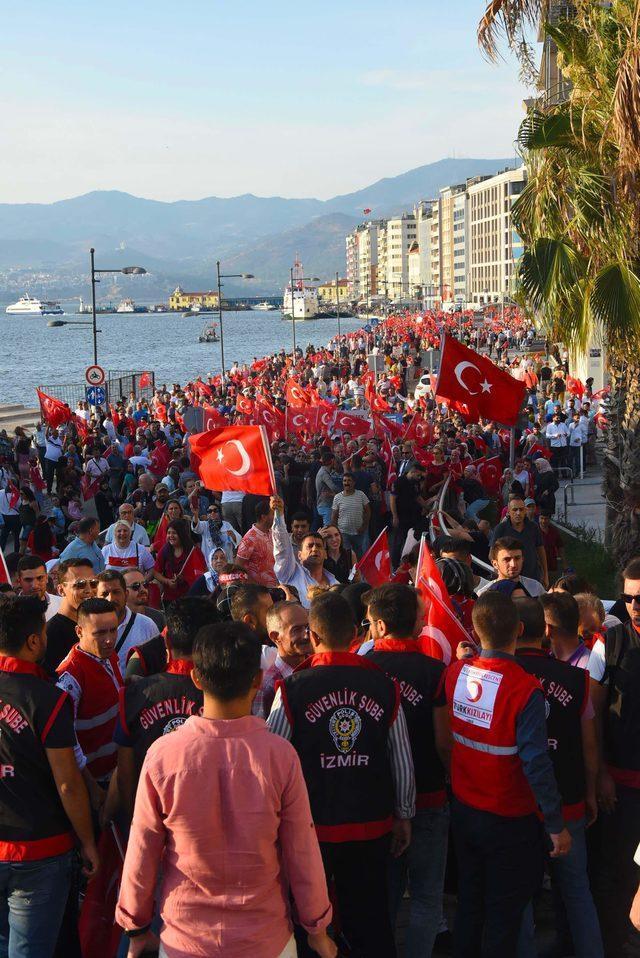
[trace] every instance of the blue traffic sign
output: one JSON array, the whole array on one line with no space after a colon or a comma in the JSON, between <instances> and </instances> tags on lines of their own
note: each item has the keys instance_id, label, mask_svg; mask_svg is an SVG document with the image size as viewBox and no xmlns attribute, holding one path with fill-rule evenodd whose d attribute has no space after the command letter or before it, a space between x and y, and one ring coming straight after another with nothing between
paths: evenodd
<instances>
[{"instance_id":1,"label":"blue traffic sign","mask_svg":"<svg viewBox=\"0 0 640 958\"><path fill-rule=\"evenodd\" d=\"M88 386L85 391L86 393L86 401L92 406L100 406L105 404L106 398L106 392L103 386Z\"/></svg>"}]
</instances>

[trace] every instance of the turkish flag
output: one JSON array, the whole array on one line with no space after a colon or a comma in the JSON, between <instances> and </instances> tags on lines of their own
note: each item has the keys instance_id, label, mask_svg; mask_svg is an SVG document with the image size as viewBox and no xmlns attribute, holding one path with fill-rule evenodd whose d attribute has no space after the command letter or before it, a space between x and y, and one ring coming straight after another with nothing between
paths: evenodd
<instances>
[{"instance_id":1,"label":"turkish flag","mask_svg":"<svg viewBox=\"0 0 640 958\"><path fill-rule=\"evenodd\" d=\"M0 546L0 583L5 584L3 583L11 584L11 580L2 548Z\"/></svg>"},{"instance_id":2,"label":"turkish flag","mask_svg":"<svg viewBox=\"0 0 640 958\"><path fill-rule=\"evenodd\" d=\"M360 417L356 416L337 410L335 416L332 428L334 432L348 432L353 436L365 435L369 433L371 428L368 420Z\"/></svg>"},{"instance_id":3,"label":"turkish flag","mask_svg":"<svg viewBox=\"0 0 640 958\"><path fill-rule=\"evenodd\" d=\"M114 406L110 405L109 408L110 412L111 420L115 429L120 424L120 417L117 411Z\"/></svg>"},{"instance_id":4,"label":"turkish flag","mask_svg":"<svg viewBox=\"0 0 640 958\"><path fill-rule=\"evenodd\" d=\"M139 381L140 388L145 388L151 386L151 378L149 372L146 371L141 374Z\"/></svg>"},{"instance_id":5,"label":"turkish flag","mask_svg":"<svg viewBox=\"0 0 640 958\"><path fill-rule=\"evenodd\" d=\"M296 408L303 408L311 405L311 398L305 389L293 379L289 379L286 384L285 393L287 405Z\"/></svg>"},{"instance_id":6,"label":"turkish flag","mask_svg":"<svg viewBox=\"0 0 640 958\"><path fill-rule=\"evenodd\" d=\"M72 417L72 421L75 426L78 433L80 437L84 440L86 439L89 433L89 426L84 418L73 414Z\"/></svg>"},{"instance_id":7,"label":"turkish flag","mask_svg":"<svg viewBox=\"0 0 640 958\"><path fill-rule=\"evenodd\" d=\"M373 383L369 380L366 385L365 392L365 397L372 411L380 413L387 412L391 410L389 403L379 394L375 390Z\"/></svg>"},{"instance_id":8,"label":"turkish flag","mask_svg":"<svg viewBox=\"0 0 640 958\"><path fill-rule=\"evenodd\" d=\"M477 469L478 478L486 492L492 497L498 495L500 491L500 483L503 471L502 460L498 455L490 458L476 461L475 465Z\"/></svg>"},{"instance_id":9,"label":"turkish flag","mask_svg":"<svg viewBox=\"0 0 640 958\"><path fill-rule=\"evenodd\" d=\"M260 395L256 400L254 414L254 419L257 425L262 425L266 429L270 441L281 440L285 438L286 434L286 422L285 417L280 410L275 407Z\"/></svg>"},{"instance_id":10,"label":"turkish flag","mask_svg":"<svg viewBox=\"0 0 640 958\"><path fill-rule=\"evenodd\" d=\"M171 458L171 452L167 443L157 439L154 448L150 456L150 462L149 471L155 476L161 478L165 476L167 472Z\"/></svg>"},{"instance_id":11,"label":"turkish flag","mask_svg":"<svg viewBox=\"0 0 640 958\"><path fill-rule=\"evenodd\" d=\"M100 479L98 478L93 479L85 473L80 480L80 488L84 502L94 498L100 487Z\"/></svg>"},{"instance_id":12,"label":"turkish flag","mask_svg":"<svg viewBox=\"0 0 640 958\"><path fill-rule=\"evenodd\" d=\"M390 581L391 575L391 567L387 529L385 528L355 566L361 575L371 587L375 588Z\"/></svg>"},{"instance_id":13,"label":"turkish flag","mask_svg":"<svg viewBox=\"0 0 640 958\"><path fill-rule=\"evenodd\" d=\"M457 617L447 590L436 564L429 550L426 537L422 535L416 575L416 587L425 604L425 618L423 630L418 640L419 646L424 653L440 660L448 665L455 657L455 651L461 641L472 642L471 638Z\"/></svg>"},{"instance_id":14,"label":"turkish flag","mask_svg":"<svg viewBox=\"0 0 640 958\"><path fill-rule=\"evenodd\" d=\"M50 427L55 428L68 421L72 418L72 413L70 409L66 404L54 397L49 396L40 390L36 389L40 405L42 418Z\"/></svg>"},{"instance_id":15,"label":"turkish flag","mask_svg":"<svg viewBox=\"0 0 640 958\"><path fill-rule=\"evenodd\" d=\"M394 442L401 441L405 430L404 426L388 418L378 414L374 411L372 414L372 419L374 427L374 431L376 435L390 435Z\"/></svg>"},{"instance_id":16,"label":"turkish flag","mask_svg":"<svg viewBox=\"0 0 640 958\"><path fill-rule=\"evenodd\" d=\"M210 386L200 381L195 381L194 386L199 393L208 397L213 397L213 391Z\"/></svg>"},{"instance_id":17,"label":"turkish flag","mask_svg":"<svg viewBox=\"0 0 640 958\"><path fill-rule=\"evenodd\" d=\"M410 440L416 440L427 445L433 443L433 425L425 420L416 413L413 417L402 438L402 442Z\"/></svg>"},{"instance_id":18,"label":"turkish flag","mask_svg":"<svg viewBox=\"0 0 640 958\"><path fill-rule=\"evenodd\" d=\"M537 442L530 447L530 448L527 454L528 458L533 459L543 457L547 459L551 459L551 453L550 449Z\"/></svg>"},{"instance_id":19,"label":"turkish flag","mask_svg":"<svg viewBox=\"0 0 640 958\"><path fill-rule=\"evenodd\" d=\"M190 439L191 462L207 489L219 491L241 491L264 495L275 495L275 480L267 434L263 426L228 426L193 435Z\"/></svg>"},{"instance_id":20,"label":"turkish flag","mask_svg":"<svg viewBox=\"0 0 640 958\"><path fill-rule=\"evenodd\" d=\"M165 424L168 422L168 417L166 405L158 402L155 406L154 411L155 418L162 423Z\"/></svg>"},{"instance_id":21,"label":"turkish flag","mask_svg":"<svg viewBox=\"0 0 640 958\"><path fill-rule=\"evenodd\" d=\"M220 413L218 411L215 407L207 406L203 406L204 417L203 424L204 431L208 431L229 425L228 419Z\"/></svg>"},{"instance_id":22,"label":"turkish flag","mask_svg":"<svg viewBox=\"0 0 640 958\"><path fill-rule=\"evenodd\" d=\"M568 376L566 382L569 393L577 396L581 399L583 397L585 389L584 385L580 379Z\"/></svg>"},{"instance_id":23,"label":"turkish flag","mask_svg":"<svg viewBox=\"0 0 640 958\"><path fill-rule=\"evenodd\" d=\"M241 414L250 417L254 414L254 404L251 399L241 394L239 394L236 401L236 411Z\"/></svg>"},{"instance_id":24,"label":"turkish flag","mask_svg":"<svg viewBox=\"0 0 640 958\"><path fill-rule=\"evenodd\" d=\"M318 431L318 425L320 410L316 407L309 407L307 408L287 408L286 420L288 429L298 435L304 432L312 434Z\"/></svg>"},{"instance_id":25,"label":"turkish flag","mask_svg":"<svg viewBox=\"0 0 640 958\"><path fill-rule=\"evenodd\" d=\"M386 465L387 469L386 485L389 490L393 484L397 479L397 469L392 450L391 442L389 436L385 435L383 443L380 450L380 455Z\"/></svg>"},{"instance_id":26,"label":"turkish flag","mask_svg":"<svg viewBox=\"0 0 640 958\"><path fill-rule=\"evenodd\" d=\"M472 418L486 418L511 426L516 423L524 400L526 389L525 384L497 367L488 359L465 346L453 337L443 336L440 370L435 390L436 394L451 402L462 403L467 407Z\"/></svg>"},{"instance_id":27,"label":"turkish flag","mask_svg":"<svg viewBox=\"0 0 640 958\"><path fill-rule=\"evenodd\" d=\"M98 842L98 849L100 857L100 868L96 876L89 881L79 916L78 928L82 955L86 958L115 958L122 938L122 928L115 922L115 910L118 897L123 865L124 851L122 840L115 826L111 826L101 832Z\"/></svg>"},{"instance_id":28,"label":"turkish flag","mask_svg":"<svg viewBox=\"0 0 640 958\"><path fill-rule=\"evenodd\" d=\"M318 431L323 433L325 437L329 435L335 420L336 412L336 407L331 404L324 404L318 407Z\"/></svg>"}]
</instances>

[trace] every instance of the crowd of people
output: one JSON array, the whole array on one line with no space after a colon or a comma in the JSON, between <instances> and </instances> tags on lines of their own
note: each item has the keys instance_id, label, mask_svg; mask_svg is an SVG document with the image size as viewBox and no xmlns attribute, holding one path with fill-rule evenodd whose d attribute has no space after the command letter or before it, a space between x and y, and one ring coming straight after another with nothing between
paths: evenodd
<instances>
[{"instance_id":1,"label":"crowd of people","mask_svg":"<svg viewBox=\"0 0 640 958\"><path fill-rule=\"evenodd\" d=\"M0 955L81 955L84 913L104 865L104 846L115 836L125 854L112 955L122 928L132 957L157 949L168 958L312 955L393 958L404 897L409 901L402 955L417 958L450 951L448 920L457 956L534 956L544 871L553 887L557 955L618 956L639 920L640 756L640 556L621 571L621 593L614 605L567 565L554 517L558 480L595 466L597 430L606 427L606 396L572 376L563 346L542 342L514 308L476 320L469 314L401 314L318 347L233 364L228 373L123 398L103 411L46 400L38 429L0 436L0 539L9 580L0 587L0 844L4 908L0 922ZM509 431L490 421L471 422L435 392L436 349L442 332L490 355L526 387L511 466ZM190 450L189 436L202 428L260 423L269 435L275 482L272 496L205 488ZM427 628L429 597L420 568L427 545L457 628L434 642ZM381 541L388 542L388 576L371 575L369 558ZM456 894L455 919L443 904Z\"/></svg>"}]
</instances>

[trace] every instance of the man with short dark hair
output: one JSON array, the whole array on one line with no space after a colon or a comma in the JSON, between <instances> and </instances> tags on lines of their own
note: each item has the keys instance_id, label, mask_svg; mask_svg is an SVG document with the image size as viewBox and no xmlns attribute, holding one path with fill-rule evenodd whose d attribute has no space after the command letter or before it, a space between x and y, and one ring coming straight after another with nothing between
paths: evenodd
<instances>
[{"instance_id":1,"label":"man with short dark hair","mask_svg":"<svg viewBox=\"0 0 640 958\"><path fill-rule=\"evenodd\" d=\"M24 555L19 558L17 569L17 585L21 595L35 595L46 604L45 620L49 621L58 611L61 603L61 597L47 592L48 574L44 561L36 555Z\"/></svg>"},{"instance_id":2,"label":"man with short dark hair","mask_svg":"<svg viewBox=\"0 0 640 958\"><path fill-rule=\"evenodd\" d=\"M311 529L311 525L309 515L305 511L299 510L291 516L291 541L297 556L298 555L303 538L308 535Z\"/></svg>"},{"instance_id":3,"label":"man with short dark hair","mask_svg":"<svg viewBox=\"0 0 640 958\"><path fill-rule=\"evenodd\" d=\"M241 621L252 629L261 642L268 642L267 615L273 605L273 601L269 589L265 586L254 583L248 583L238 587L234 590L230 600L231 616L234 621Z\"/></svg>"},{"instance_id":4,"label":"man with short dark hair","mask_svg":"<svg viewBox=\"0 0 640 958\"><path fill-rule=\"evenodd\" d=\"M105 598L86 599L79 607L76 629L78 641L69 654L57 668L58 686L69 694L73 702L77 740L76 755L80 769L86 769L85 780L89 788L94 807L99 806L104 798L95 784L105 787L116 763L117 747L113 739L118 708L118 693L123 683L115 650L118 626L115 606Z\"/></svg>"},{"instance_id":5,"label":"man with short dark hair","mask_svg":"<svg viewBox=\"0 0 640 958\"><path fill-rule=\"evenodd\" d=\"M365 493L360 490L356 489L354 473L344 472L342 481L343 490L335 496L333 501L331 523L339 528L342 535L344 544L351 547L359 558L363 555L371 511L369 500Z\"/></svg>"},{"instance_id":6,"label":"man with short dark hair","mask_svg":"<svg viewBox=\"0 0 640 958\"><path fill-rule=\"evenodd\" d=\"M122 573L116 570L106 570L98 575L97 597L109 600L114 605L118 619L118 633L115 648L118 658L121 675L125 672L129 653L132 648L141 646L158 635L158 629L155 622L147 616L141 613L133 612L127 605L128 592L126 582Z\"/></svg>"},{"instance_id":7,"label":"man with short dark hair","mask_svg":"<svg viewBox=\"0 0 640 958\"><path fill-rule=\"evenodd\" d=\"M47 675L38 665L47 647L43 603L34 595L0 600L0 698L3 704L0 741L0 896L2 907L0 922L0 950L4 955L52 958L67 901L74 858L75 832L80 842L86 875L91 876L98 870L98 859L87 793L74 758L75 736L72 711L66 695L50 683Z\"/></svg>"},{"instance_id":8,"label":"man with short dark hair","mask_svg":"<svg viewBox=\"0 0 640 958\"><path fill-rule=\"evenodd\" d=\"M254 700L253 713L267 719L270 712L275 692L275 686L278 681L288 677L298 667L302 664L311 653L311 647L308 636L308 612L299 602L289 601L278 601L267 610L266 623L269 640L277 650L277 654L272 664L264 670L261 687Z\"/></svg>"},{"instance_id":9,"label":"man with short dark hair","mask_svg":"<svg viewBox=\"0 0 640 958\"><path fill-rule=\"evenodd\" d=\"M53 675L58 665L66 656L77 641L76 629L78 608L84 600L96 596L97 580L91 564L86 559L68 559L60 562L56 567L57 589L61 599L58 611L47 623L47 649L42 665L49 674Z\"/></svg>"},{"instance_id":10,"label":"man with short dark hair","mask_svg":"<svg viewBox=\"0 0 640 958\"><path fill-rule=\"evenodd\" d=\"M640 558L636 557L629 562L623 571L623 600L630 620L607 630L603 643L596 643L590 657L591 692L600 731L599 740L602 752L598 784L598 798L601 810L600 823L602 837L599 866L595 879L595 894L607 956L620 955L630 932L629 909L638 885L638 868L634 861L634 854L640 840L640 665Z\"/></svg>"},{"instance_id":11,"label":"man with short dark hair","mask_svg":"<svg viewBox=\"0 0 640 958\"><path fill-rule=\"evenodd\" d=\"M411 820L415 813L415 780L405 717L400 707L400 689L377 665L348 651L356 633L351 608L340 595L328 591L313 599L309 613L310 639L314 654L278 687L268 722L272 731L292 742L300 757L310 797L315 828L320 841L327 879L334 879L344 933L353 950L370 958L392 958L396 954L387 893L387 869L389 850L397 857L409 847Z\"/></svg>"},{"instance_id":12,"label":"man with short dark hair","mask_svg":"<svg viewBox=\"0 0 640 958\"><path fill-rule=\"evenodd\" d=\"M538 812L540 808L552 847L551 858L569 853L572 841L563 823L561 801L548 754L544 698L539 683L516 663L514 657L520 622L513 600L490 590L479 598L472 612L473 626L483 649L478 656L452 663L446 672L445 686L454 743L451 762L452 822L459 869L458 912L462 919L455 924L456 954L463 958L481 955L515 955L523 914L543 876L543 844Z\"/></svg>"},{"instance_id":13,"label":"man with short dark hair","mask_svg":"<svg viewBox=\"0 0 640 958\"><path fill-rule=\"evenodd\" d=\"M587 669L590 653L578 633L580 616L579 607L573 595L563 591L546 593L539 598L543 609L545 621L546 638L556 659L582 669Z\"/></svg>"},{"instance_id":14,"label":"man with short dark hair","mask_svg":"<svg viewBox=\"0 0 640 958\"><path fill-rule=\"evenodd\" d=\"M98 519L91 517L85 517L78 522L76 536L63 551L60 556L61 562L70 559L84 559L90 563L96 573L103 571L105 567L105 560L101 550L96 542L100 531Z\"/></svg>"},{"instance_id":15,"label":"man with short dark hair","mask_svg":"<svg viewBox=\"0 0 640 958\"><path fill-rule=\"evenodd\" d=\"M253 525L245 534L239 544L235 562L247 571L256 583L270 588L277 586L278 582L274 567L272 528L274 521L274 517L272 508L268 499L262 499L255 505L255 521Z\"/></svg>"},{"instance_id":16,"label":"man with short dark hair","mask_svg":"<svg viewBox=\"0 0 640 958\"><path fill-rule=\"evenodd\" d=\"M547 560L539 525L526 517L526 507L523 499L519 496L511 496L509 500L507 517L494 528L491 538L492 545L499 539L507 537L517 539L521 546L523 557L522 573L528 578L535 579L542 583L546 590L549 586Z\"/></svg>"},{"instance_id":17,"label":"man with short dark hair","mask_svg":"<svg viewBox=\"0 0 640 958\"><path fill-rule=\"evenodd\" d=\"M297 559L286 526L284 516L284 503L280 497L274 495L271 499L271 506L274 511L273 530L274 570L279 583L293 586L297 589L301 604L308 609L310 605L309 590L319 586L327 588L337 583L337 579L323 567L326 557L326 548L322 536L318 533L308 533L302 541Z\"/></svg>"},{"instance_id":18,"label":"man with short dark hair","mask_svg":"<svg viewBox=\"0 0 640 958\"><path fill-rule=\"evenodd\" d=\"M537 579L532 579L522 575L523 559L523 553L522 546L519 540L509 536L505 536L494 541L490 550L490 560L497 574L497 582L508 580L520 585L527 595L534 597L544 594L545 589ZM496 580L492 580L487 584L475 590L478 595L483 594L495 586Z\"/></svg>"},{"instance_id":19,"label":"man with short dark hair","mask_svg":"<svg viewBox=\"0 0 640 958\"><path fill-rule=\"evenodd\" d=\"M139 568L124 568L122 573L127 587L127 606L132 612L141 613L153 620L159 633L164 629L166 622L164 613L160 610L151 607L147 604L149 597L146 578Z\"/></svg>"},{"instance_id":20,"label":"man with short dark hair","mask_svg":"<svg viewBox=\"0 0 640 958\"><path fill-rule=\"evenodd\" d=\"M394 926L404 892L408 885L410 899L409 922L405 937L405 958L419 958L431 955L440 925L449 828L449 811L445 787L445 769L450 757L450 732L443 686L445 668L443 663L420 653L417 641L424 624L424 603L416 591L408 586L389 583L363 595L374 649L366 655L398 682L411 746L416 782L416 814L412 821L411 844L404 854L390 862L391 919Z\"/></svg>"},{"instance_id":21,"label":"man with short dark hair","mask_svg":"<svg viewBox=\"0 0 640 958\"><path fill-rule=\"evenodd\" d=\"M164 735L151 747L141 773L116 917L136 944L137 955L158 946L150 928L162 862L160 909L163 919L161 954L191 954L196 940L203 954L261 955L265 958L293 958L296 954L290 917L289 889L311 950L323 958L336 958L337 948L325 932L332 914L299 761L289 744L266 732L264 721L250 714L253 699L260 684L260 647L249 627L237 622L226 622L201 629L193 649L193 681L203 694L203 716L192 716L171 735ZM180 903L186 875L197 876L190 888L188 910ZM206 836L206 841L194 841L195 834Z\"/></svg>"}]
</instances>

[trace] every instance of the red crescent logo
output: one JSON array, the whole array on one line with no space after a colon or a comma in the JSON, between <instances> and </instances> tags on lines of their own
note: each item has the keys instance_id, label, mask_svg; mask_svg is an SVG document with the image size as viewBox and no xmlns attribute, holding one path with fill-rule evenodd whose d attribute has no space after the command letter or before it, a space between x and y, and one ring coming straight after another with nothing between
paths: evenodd
<instances>
[{"instance_id":1,"label":"red crescent logo","mask_svg":"<svg viewBox=\"0 0 640 958\"><path fill-rule=\"evenodd\" d=\"M476 680L470 680L467 684L467 699L471 702L475 703L482 697L483 691L482 684Z\"/></svg>"}]
</instances>

